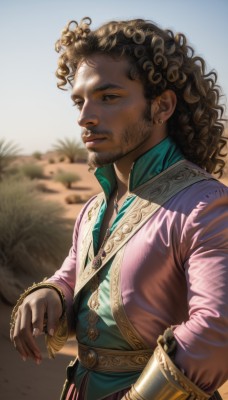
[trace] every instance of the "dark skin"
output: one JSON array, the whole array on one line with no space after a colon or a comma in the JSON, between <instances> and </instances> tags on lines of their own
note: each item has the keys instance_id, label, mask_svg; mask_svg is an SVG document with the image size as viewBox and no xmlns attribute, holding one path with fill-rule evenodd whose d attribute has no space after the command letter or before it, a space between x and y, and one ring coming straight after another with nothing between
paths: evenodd
<instances>
[{"instance_id":1,"label":"dark skin","mask_svg":"<svg viewBox=\"0 0 228 400\"><path fill-rule=\"evenodd\" d=\"M89 153L89 160L95 166L109 163L113 163L116 175L117 189L112 195L108 202L100 234L100 245L103 240L107 230L112 224L116 216L114 209L114 200L117 195L119 208L128 195L129 176L132 165L137 158L162 140L167 136L167 127L166 122L174 112L176 104L176 97L173 91L168 90L151 102L150 107L151 119L145 119L145 110L148 104L144 96L144 89L140 80L129 80L127 73L129 65L127 59L115 60L108 56L100 55L92 55L88 61L80 64L76 73L72 93L72 98L79 110L78 123L83 129L82 139ZM33 358L39 365L42 359L41 353L36 341L36 337L42 334L45 312L48 316L47 329L49 334L53 335L62 312L62 306L59 296L54 289L39 289L26 297L19 309L14 331L11 335L11 340L23 359ZM162 124L157 123L161 120Z\"/></svg>"}]
</instances>

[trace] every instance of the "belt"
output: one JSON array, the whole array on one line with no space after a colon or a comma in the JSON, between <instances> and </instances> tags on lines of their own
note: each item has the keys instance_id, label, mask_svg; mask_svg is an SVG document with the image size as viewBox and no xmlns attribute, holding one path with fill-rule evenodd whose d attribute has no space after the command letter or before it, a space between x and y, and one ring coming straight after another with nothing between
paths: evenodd
<instances>
[{"instance_id":1,"label":"belt","mask_svg":"<svg viewBox=\"0 0 228 400\"><path fill-rule=\"evenodd\" d=\"M102 348L97 348L91 347L78 343L78 359L84 367L90 370L96 371L109 372L118 372L139 371L143 370L153 353L151 349L139 350L128 351L118 350L113 350Z\"/></svg>"}]
</instances>

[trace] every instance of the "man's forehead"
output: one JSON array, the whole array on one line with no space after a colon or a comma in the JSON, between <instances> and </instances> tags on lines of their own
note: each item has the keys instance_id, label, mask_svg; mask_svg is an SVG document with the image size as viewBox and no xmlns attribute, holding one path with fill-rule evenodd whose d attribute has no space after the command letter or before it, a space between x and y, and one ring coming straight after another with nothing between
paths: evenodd
<instances>
[{"instance_id":1,"label":"man's forehead","mask_svg":"<svg viewBox=\"0 0 228 400\"><path fill-rule=\"evenodd\" d=\"M75 74L73 88L73 92L78 90L85 85L89 87L90 85L97 88L101 87L105 89L106 85L107 86L115 88L122 87L122 82L129 79L128 75L129 69L129 62L124 58L118 59L114 59L110 56L98 55L94 55L89 58L82 60L78 66L77 70Z\"/></svg>"},{"instance_id":2,"label":"man's forehead","mask_svg":"<svg viewBox=\"0 0 228 400\"><path fill-rule=\"evenodd\" d=\"M120 72L126 73L129 70L130 64L129 60L125 57L123 57L115 58L108 55L99 54L95 54L93 55L80 61L77 68L75 75L75 80L80 74L87 73L93 73L95 72L99 74L112 73L117 70Z\"/></svg>"}]
</instances>

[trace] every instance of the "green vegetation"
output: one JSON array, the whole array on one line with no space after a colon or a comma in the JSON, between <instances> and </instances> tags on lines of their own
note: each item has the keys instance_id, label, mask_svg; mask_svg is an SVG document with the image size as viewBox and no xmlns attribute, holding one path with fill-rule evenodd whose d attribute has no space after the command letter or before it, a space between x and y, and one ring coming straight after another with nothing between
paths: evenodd
<instances>
[{"instance_id":1,"label":"green vegetation","mask_svg":"<svg viewBox=\"0 0 228 400\"><path fill-rule=\"evenodd\" d=\"M39 161L42 159L42 153L38 151L36 151L32 154L33 158L34 158Z\"/></svg>"},{"instance_id":2,"label":"green vegetation","mask_svg":"<svg viewBox=\"0 0 228 400\"><path fill-rule=\"evenodd\" d=\"M70 172L59 170L59 172L57 172L54 178L55 181L62 183L65 187L69 189L72 187L72 183L74 183L80 181L81 177L80 179L79 175L73 172Z\"/></svg>"},{"instance_id":3,"label":"green vegetation","mask_svg":"<svg viewBox=\"0 0 228 400\"><path fill-rule=\"evenodd\" d=\"M22 174L23 175L28 178L32 180L35 179L42 179L44 176L43 167L37 164L31 163L25 163L19 169Z\"/></svg>"},{"instance_id":4,"label":"green vegetation","mask_svg":"<svg viewBox=\"0 0 228 400\"><path fill-rule=\"evenodd\" d=\"M15 144L11 142L8 142L4 139L0 139L0 179L1 181L4 172L11 162L18 156L19 152L20 151L18 146Z\"/></svg>"},{"instance_id":5,"label":"green vegetation","mask_svg":"<svg viewBox=\"0 0 228 400\"><path fill-rule=\"evenodd\" d=\"M67 157L70 163L74 163L78 160L86 160L87 156L86 150L82 147L81 143L73 139L70 139L67 138L63 139L59 139L54 147L54 149L60 156Z\"/></svg>"},{"instance_id":6,"label":"green vegetation","mask_svg":"<svg viewBox=\"0 0 228 400\"><path fill-rule=\"evenodd\" d=\"M10 304L14 303L18 297L19 293L23 291L25 286L29 285L34 281L41 281L45 276L49 276L59 267L67 253L71 242L72 228L72 223L63 216L63 210L61 206L52 202L43 200L35 189L33 182L25 180L21 181L10 179L0 182L0 293L1 297Z\"/></svg>"},{"instance_id":7,"label":"green vegetation","mask_svg":"<svg viewBox=\"0 0 228 400\"><path fill-rule=\"evenodd\" d=\"M21 176L20 168L17 163L13 164L7 167L7 168L4 173L4 179L8 179L9 178L18 176L19 179Z\"/></svg>"}]
</instances>

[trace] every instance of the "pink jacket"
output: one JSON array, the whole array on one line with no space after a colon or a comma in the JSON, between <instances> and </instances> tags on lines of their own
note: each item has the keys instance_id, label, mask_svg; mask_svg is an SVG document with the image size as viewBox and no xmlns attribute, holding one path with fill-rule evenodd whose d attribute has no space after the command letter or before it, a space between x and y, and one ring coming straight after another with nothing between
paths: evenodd
<instances>
[{"instance_id":1,"label":"pink jacket","mask_svg":"<svg viewBox=\"0 0 228 400\"><path fill-rule=\"evenodd\" d=\"M174 333L178 344L178 348L175 361L177 365L190 379L204 391L211 393L225 382L228 377L228 312L227 308L228 284L228 188L216 181L201 181L183 190L166 202L142 227L126 244L120 275L120 280L123 305L128 318L135 329L140 335L148 346L154 348L158 337L168 326L174 326ZM82 246L81 239L87 211L95 201L94 197L85 205L77 219L73 235L73 244L68 256L61 267L50 280L61 286L65 293L69 312L71 309L79 262L77 249Z\"/></svg>"}]
</instances>

